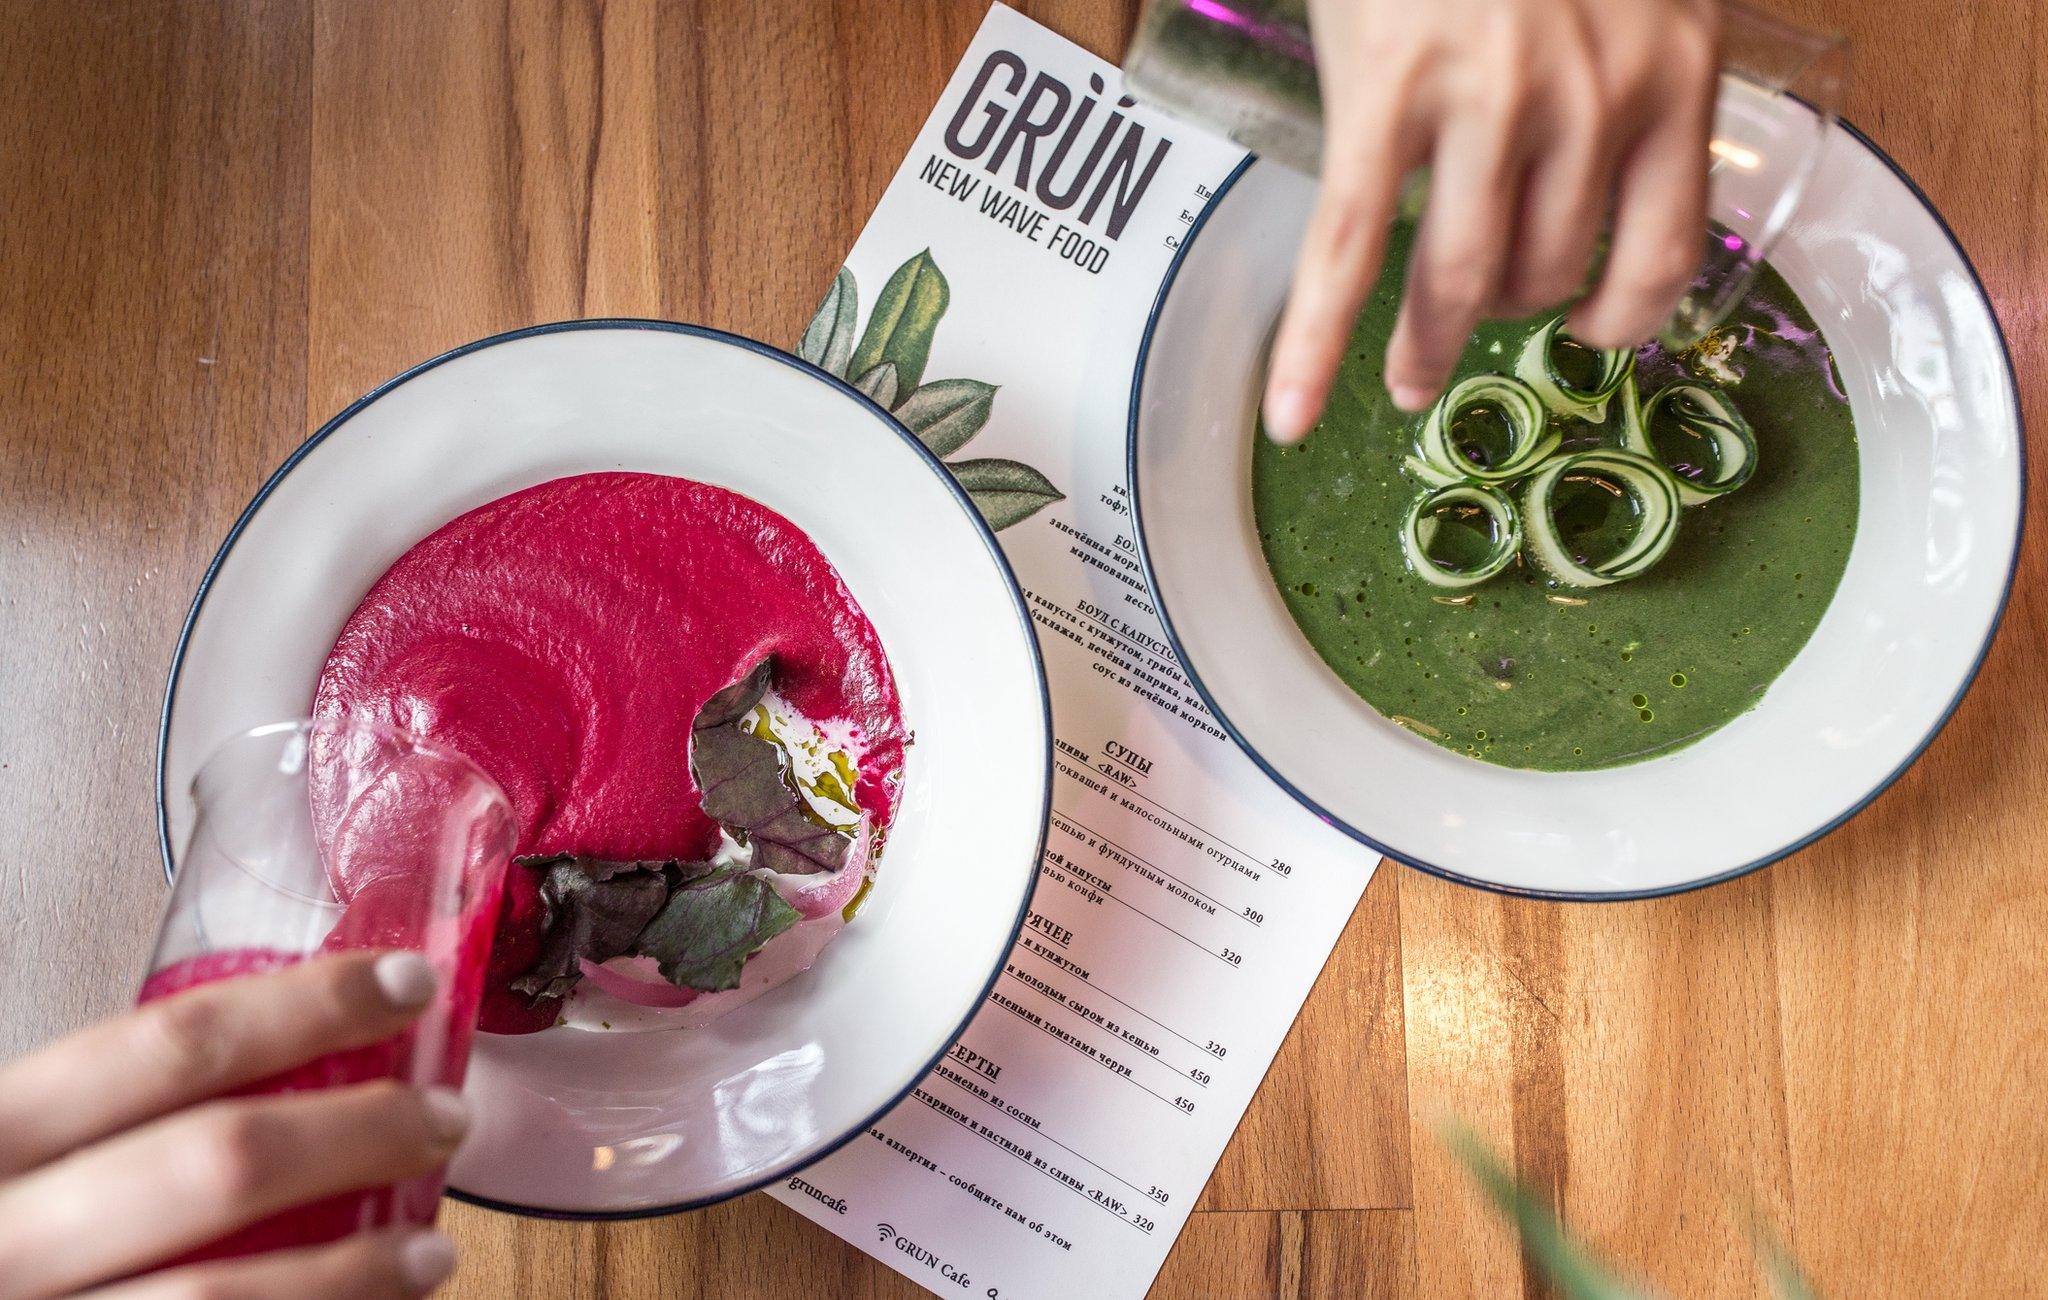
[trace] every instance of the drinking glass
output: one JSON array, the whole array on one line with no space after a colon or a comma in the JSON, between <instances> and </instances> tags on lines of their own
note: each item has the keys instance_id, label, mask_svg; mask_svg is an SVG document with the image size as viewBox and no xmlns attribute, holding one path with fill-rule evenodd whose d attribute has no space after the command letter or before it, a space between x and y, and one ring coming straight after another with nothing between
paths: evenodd
<instances>
[{"instance_id":1,"label":"drinking glass","mask_svg":"<svg viewBox=\"0 0 2048 1300\"><path fill-rule=\"evenodd\" d=\"M1847 43L1840 35L1810 32L1738 3L1723 6L1721 81L1709 149L1710 191L1701 270L1659 337L1669 348L1687 347L1705 337L1734 308L1793 216L1815 170L1847 85ZM1312 174L1319 170L1322 146L1321 107L1305 0L1147 0L1125 63L1125 85L1133 95L1173 115L1207 126L1262 156Z\"/></svg>"},{"instance_id":2,"label":"drinking glass","mask_svg":"<svg viewBox=\"0 0 2048 1300\"><path fill-rule=\"evenodd\" d=\"M515 840L510 804L495 782L464 758L369 722L300 721L262 727L229 740L209 757L193 781L196 820L181 858L138 1003L210 982L270 972L322 954L352 950L412 950L425 955L439 975L436 997L410 1029L385 1042L329 1055L238 1090L239 1097L305 1091L389 1078L415 1086L461 1086L506 868ZM432 1222L443 1179L439 1171L406 1184L362 1190L283 1212L204 1247L186 1260L230 1256L327 1241L374 1228Z\"/></svg>"}]
</instances>

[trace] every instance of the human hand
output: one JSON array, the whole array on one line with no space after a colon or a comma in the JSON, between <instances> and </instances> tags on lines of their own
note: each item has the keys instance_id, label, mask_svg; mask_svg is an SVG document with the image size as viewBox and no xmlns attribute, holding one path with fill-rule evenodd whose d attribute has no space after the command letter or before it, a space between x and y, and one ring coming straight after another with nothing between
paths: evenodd
<instances>
[{"instance_id":1,"label":"human hand","mask_svg":"<svg viewBox=\"0 0 2048 1300\"><path fill-rule=\"evenodd\" d=\"M382 1041L409 1026L434 995L435 972L415 953L349 953L305 962L276 973L207 984L156 1001L0 1067L0 1300L32 1300L89 1289L98 1300L182 1300L187 1297L412 1297L427 1294L453 1270L453 1249L441 1235L416 1228L355 1235L333 1244L186 1266L118 1283L272 1214L340 1193L399 1182L429 1173L447 1161L469 1125L465 1102L450 1089L414 1089L389 1080L321 1090L222 1100L221 1095L325 1055Z\"/></svg>"},{"instance_id":2,"label":"human hand","mask_svg":"<svg viewBox=\"0 0 2048 1300\"><path fill-rule=\"evenodd\" d=\"M1481 317L1527 315L1567 300L1583 285L1603 226L1611 224L1611 241L1599 282L1574 310L1567 328L1590 346L1616 349L1643 343L1665 322L1703 261L1708 140L1718 79L1718 7L1711 0L1309 0L1326 122L1322 182L1273 351L1264 409L1267 432L1284 445L1304 438L1321 412L1360 307L1380 274L1389 229L1406 175L1427 163L1431 181L1385 366L1385 384L1398 407L1420 411L1438 395Z\"/></svg>"}]
</instances>

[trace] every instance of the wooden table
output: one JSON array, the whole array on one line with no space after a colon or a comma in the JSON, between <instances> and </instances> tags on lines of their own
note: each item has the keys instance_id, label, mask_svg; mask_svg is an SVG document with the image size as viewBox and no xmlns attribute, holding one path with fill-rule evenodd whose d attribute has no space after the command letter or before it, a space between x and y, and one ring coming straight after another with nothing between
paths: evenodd
<instances>
[{"instance_id":1,"label":"wooden table","mask_svg":"<svg viewBox=\"0 0 2048 1300\"><path fill-rule=\"evenodd\" d=\"M260 480L328 413L405 365L477 336L557 317L643 315L698 321L789 343L800 328L981 18L981 0L607 0L553 4L473 0L0 0L0 829L0 987L8 990L0 1051L16 1051L125 1004L162 894L149 797L157 711L170 649L203 564ZM2048 713L2039 706L2048 633L2048 539L2030 537L2008 620L1974 693L1924 759L1872 808L1811 851L1734 884L1652 904L1557 906L1507 901L1390 867L1379 873L1160 1280L1159 1295L1507 1295L1534 1292L1513 1244L1431 1136L1444 1109L1475 1122L1598 1243L1676 1296L1759 1294L1746 1226L1752 1210L1777 1226L1829 1296L2010 1295L2048 1290L2048 855L2036 828L2048 804ZM1847 28L1859 46L1851 114L1928 189L1977 261L2010 336L2030 418L2048 424L2048 12L2023 0L1799 0L1794 16ZM451 1206L462 1296L891 1296L915 1289L762 1197L693 1216L607 1226L533 1222ZM1133 4L1047 0L1032 16L1113 59L1123 46Z\"/></svg>"}]
</instances>

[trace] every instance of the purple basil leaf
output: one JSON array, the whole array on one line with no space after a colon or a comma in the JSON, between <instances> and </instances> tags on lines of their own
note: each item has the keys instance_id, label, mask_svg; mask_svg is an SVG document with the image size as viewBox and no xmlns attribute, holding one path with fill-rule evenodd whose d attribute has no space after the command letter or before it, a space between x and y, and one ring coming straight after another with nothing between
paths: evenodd
<instances>
[{"instance_id":1,"label":"purple basil leaf","mask_svg":"<svg viewBox=\"0 0 2048 1300\"><path fill-rule=\"evenodd\" d=\"M739 724L765 691L771 661L765 660L740 681L714 695L701 710L691 739L691 773L700 791L704 812L754 848L752 866L786 874L813 874L836 871L844 865L853 838L816 820L784 774L782 752L773 742L741 730Z\"/></svg>"},{"instance_id":2,"label":"purple basil leaf","mask_svg":"<svg viewBox=\"0 0 2048 1300\"><path fill-rule=\"evenodd\" d=\"M662 976L678 987L714 992L737 988L744 963L768 941L800 922L801 914L760 877L729 870L715 872L673 889L666 903L639 934L634 952L657 960Z\"/></svg>"},{"instance_id":3,"label":"purple basil leaf","mask_svg":"<svg viewBox=\"0 0 2048 1300\"><path fill-rule=\"evenodd\" d=\"M540 891L544 907L542 951L534 966L510 984L514 990L539 999L565 997L581 979L581 960L599 963L626 952L670 895L672 882L701 877L711 870L710 864L690 864L657 860L620 862L581 858L574 855L518 858L519 863L544 870Z\"/></svg>"},{"instance_id":4,"label":"purple basil leaf","mask_svg":"<svg viewBox=\"0 0 2048 1300\"><path fill-rule=\"evenodd\" d=\"M699 732L734 724L747 716L760 701L770 682L773 660L765 657L739 680L717 692L705 702L693 724L693 730Z\"/></svg>"}]
</instances>

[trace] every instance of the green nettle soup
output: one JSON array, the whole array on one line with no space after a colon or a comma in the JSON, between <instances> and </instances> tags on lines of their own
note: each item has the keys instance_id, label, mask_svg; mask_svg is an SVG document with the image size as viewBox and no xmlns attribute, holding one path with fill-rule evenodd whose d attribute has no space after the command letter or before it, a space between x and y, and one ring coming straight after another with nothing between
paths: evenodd
<instances>
[{"instance_id":1,"label":"green nettle soup","mask_svg":"<svg viewBox=\"0 0 2048 1300\"><path fill-rule=\"evenodd\" d=\"M1408 239L1402 231L1389 252L1389 270L1361 315L1325 418L1299 447L1283 450L1256 434L1252 495L1265 559L1295 621L1319 655L1358 695L1399 724L1452 750L1500 765L1558 771L1609 767L1666 753L1697 740L1749 710L1812 635L1837 587L1853 544L1858 508L1858 452L1851 412L1818 327L1780 276L1765 266L1738 311L1706 340L1678 356L1647 346L1603 405L1586 399L1629 369L1626 355L1597 353L1546 329L1555 317L1483 325L1468 346L1445 404L1427 417L1394 408L1382 387L1381 362L1398 304Z\"/></svg>"}]
</instances>

